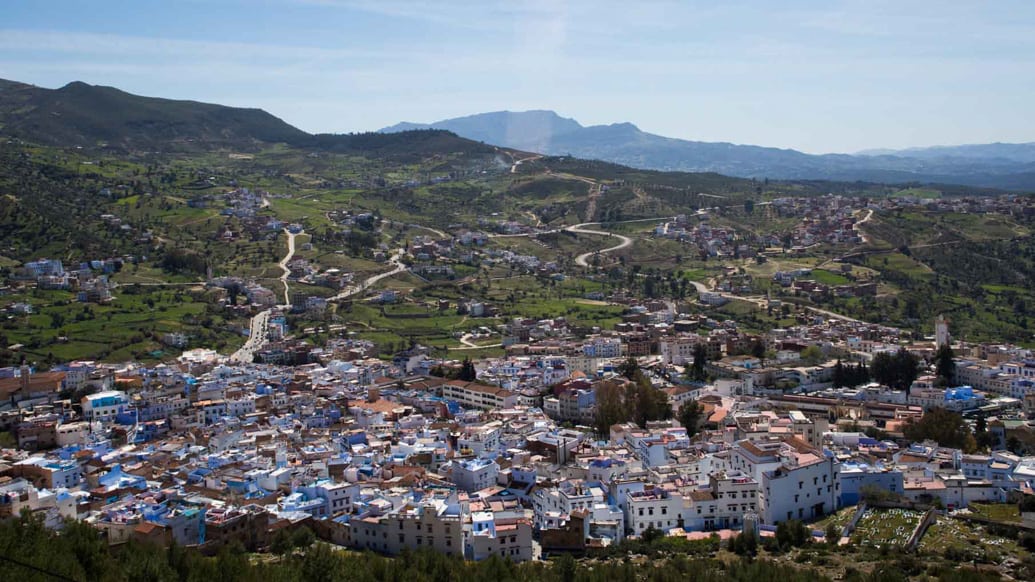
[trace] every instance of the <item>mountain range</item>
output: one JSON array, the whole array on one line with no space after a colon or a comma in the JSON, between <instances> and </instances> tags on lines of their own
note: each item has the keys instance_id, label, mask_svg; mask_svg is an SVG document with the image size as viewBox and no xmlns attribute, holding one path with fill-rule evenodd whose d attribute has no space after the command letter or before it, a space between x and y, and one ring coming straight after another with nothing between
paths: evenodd
<instances>
[{"instance_id":1,"label":"mountain range","mask_svg":"<svg viewBox=\"0 0 1035 582\"><path fill-rule=\"evenodd\" d=\"M608 161L639 168L670 171L715 172L738 177L785 179L816 179L902 183L945 183L1019 190L1035 190L1035 143L946 146L900 150L872 150L855 154L835 154L813 155L790 149L677 139L644 132L631 123L585 126L546 109L521 112L503 111L473 115L424 124L404 122L379 130L384 133L422 129L444 129L470 139L526 151Z\"/></svg>"},{"instance_id":2,"label":"mountain range","mask_svg":"<svg viewBox=\"0 0 1035 582\"><path fill-rule=\"evenodd\" d=\"M852 155L840 154L813 155L788 149L675 139L644 132L631 123L586 126L550 111L500 112L480 114L427 124L401 123L374 133L338 134L309 134L260 109L231 107L201 102L138 96L114 88L73 82L58 89L50 89L0 79L0 135L46 145L73 147L101 147L131 151L186 151L221 148L250 150L277 143L323 151L368 153L386 157L414 156L444 152L493 153L496 146L530 152L602 160L642 169L716 173L746 178L954 184L1035 192L1035 143L970 145L899 150L873 150Z\"/></svg>"},{"instance_id":3,"label":"mountain range","mask_svg":"<svg viewBox=\"0 0 1035 582\"><path fill-rule=\"evenodd\" d=\"M231 107L192 101L139 96L111 87L72 82L56 90L0 79L0 135L48 146L103 148L128 151L192 151L223 148L248 151L265 145L281 143L296 147L344 153L361 152L386 157L412 156L427 153L461 151L493 154L495 148L439 130L409 132L400 136L372 133L342 134L309 134L260 109Z\"/></svg>"}]
</instances>

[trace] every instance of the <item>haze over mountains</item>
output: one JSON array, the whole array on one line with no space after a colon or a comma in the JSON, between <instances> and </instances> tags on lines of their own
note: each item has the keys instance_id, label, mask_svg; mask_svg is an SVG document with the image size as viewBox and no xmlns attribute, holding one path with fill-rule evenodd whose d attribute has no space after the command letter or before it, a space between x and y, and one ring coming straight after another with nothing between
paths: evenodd
<instances>
[{"instance_id":1,"label":"haze over mountains","mask_svg":"<svg viewBox=\"0 0 1035 582\"><path fill-rule=\"evenodd\" d=\"M749 178L858 180L878 182L916 182L949 183L1020 190L1035 190L1035 143L941 146L903 150L873 150L856 154L835 154L813 155L794 150L719 142L706 142L677 139L644 132L631 123L583 126L573 119L562 117L552 111L536 110L521 112L505 111L479 114L426 124L404 122L379 130L386 133L417 129L445 129L467 138L497 145L552 155L564 155L608 161L640 168L673 171L706 171Z\"/></svg>"},{"instance_id":2,"label":"haze over mountains","mask_svg":"<svg viewBox=\"0 0 1035 582\"><path fill-rule=\"evenodd\" d=\"M970 145L861 152L855 155L839 154L813 155L787 149L674 139L644 132L629 122L587 127L549 111L505 112L486 113L427 124L401 123L372 134L309 134L260 109L231 107L197 102L137 96L114 88L74 82L58 89L48 89L0 79L0 133L45 145L94 146L139 150L218 148L251 149L274 143L332 151L380 151L386 155L412 155L419 151L493 151L488 144L526 151L607 161L644 169L719 173L736 177L809 180L863 181L893 183L937 183L1035 191L1035 143ZM438 129L443 131L408 133L405 137L390 135L404 130Z\"/></svg>"}]
</instances>

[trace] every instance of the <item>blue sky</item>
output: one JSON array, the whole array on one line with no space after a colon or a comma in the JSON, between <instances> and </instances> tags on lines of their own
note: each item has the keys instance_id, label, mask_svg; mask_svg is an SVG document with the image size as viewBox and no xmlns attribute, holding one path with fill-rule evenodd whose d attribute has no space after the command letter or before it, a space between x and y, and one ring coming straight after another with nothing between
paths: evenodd
<instances>
[{"instance_id":1,"label":"blue sky","mask_svg":"<svg viewBox=\"0 0 1035 582\"><path fill-rule=\"evenodd\" d=\"M0 77L55 88L73 80L115 86L134 93L262 108L309 132L369 131L404 120L422 122L494 110L553 109L584 124L630 121L647 131L679 138L790 147L810 152L849 152L867 148L1035 140L1035 1L880 0L687 1L519 0L498 3L487 0L93 0L4 0L0 10Z\"/></svg>"}]
</instances>

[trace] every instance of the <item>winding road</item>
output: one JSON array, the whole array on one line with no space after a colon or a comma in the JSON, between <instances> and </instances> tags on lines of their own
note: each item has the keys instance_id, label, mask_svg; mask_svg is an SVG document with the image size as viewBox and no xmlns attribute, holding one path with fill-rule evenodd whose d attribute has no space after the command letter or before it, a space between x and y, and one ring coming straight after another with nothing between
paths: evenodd
<instances>
[{"instance_id":1,"label":"winding road","mask_svg":"<svg viewBox=\"0 0 1035 582\"><path fill-rule=\"evenodd\" d=\"M251 319L248 338L243 346L229 357L230 362L239 363L249 363L253 361L255 353L264 347L269 341L269 321L273 308L269 308L258 313ZM287 308L290 304L290 295L288 279L290 272L287 265L293 257L295 252L295 237L305 232L293 233L285 229L284 231L287 235L287 253L278 265L283 271L280 280L284 286L284 303L275 308Z\"/></svg>"},{"instance_id":2,"label":"winding road","mask_svg":"<svg viewBox=\"0 0 1035 582\"><path fill-rule=\"evenodd\" d=\"M588 259L592 256L611 252L625 248L632 244L632 239L626 236L605 231L588 229L584 227L594 223L582 223L584 224L575 225L567 228L568 231L582 234L588 234L601 235L611 237L617 237L621 242L618 244L607 248L582 254L575 258L575 263L580 266L589 267Z\"/></svg>"},{"instance_id":3,"label":"winding road","mask_svg":"<svg viewBox=\"0 0 1035 582\"><path fill-rule=\"evenodd\" d=\"M757 296L743 296L722 292L717 292L720 296L729 300L736 300L743 301L755 304L760 308L766 308L768 305L768 301L765 297ZM861 320L842 315L831 311L809 306L801 306L806 309L829 318L856 323L866 323ZM699 281L689 281L696 289L699 293L715 291Z\"/></svg>"},{"instance_id":4,"label":"winding road","mask_svg":"<svg viewBox=\"0 0 1035 582\"><path fill-rule=\"evenodd\" d=\"M853 225L853 229L858 233L863 243L864 244L868 244L872 241L867 233L859 227L871 219L874 213L872 209L866 209L867 213L865 217L858 221Z\"/></svg>"},{"instance_id":5,"label":"winding road","mask_svg":"<svg viewBox=\"0 0 1035 582\"><path fill-rule=\"evenodd\" d=\"M230 361L236 363L249 363L253 361L254 355L268 343L269 321L273 308L261 311L253 317L250 323L250 331L248 339L242 347L230 356ZM395 266L392 270L374 275L364 280L360 284L348 287L330 299L332 301L344 299L361 292L383 279L405 271L407 266L400 262L405 249L398 249L388 262ZM279 265L285 272L280 279L285 284L285 304L276 306L277 310L289 308L289 290L287 278L290 272L286 265L293 257L295 249L294 239L297 235L289 233L288 246L288 252Z\"/></svg>"},{"instance_id":6,"label":"winding road","mask_svg":"<svg viewBox=\"0 0 1035 582\"><path fill-rule=\"evenodd\" d=\"M370 287L383 279L390 277L405 271L407 269L406 265L401 262L402 257L404 253L404 249L397 249L395 253L388 261L395 266L392 270L369 277L357 285L347 287L340 293L330 298L330 301L339 301L366 290Z\"/></svg>"},{"instance_id":7,"label":"winding road","mask_svg":"<svg viewBox=\"0 0 1035 582\"><path fill-rule=\"evenodd\" d=\"M277 264L283 271L280 279L284 287L284 305L290 305L289 286L288 279L290 275L290 270L287 265L292 259L295 252L295 238L300 234L304 234L304 230L294 234L286 229L284 231L288 237L287 241L288 251L284 258Z\"/></svg>"},{"instance_id":8,"label":"winding road","mask_svg":"<svg viewBox=\"0 0 1035 582\"><path fill-rule=\"evenodd\" d=\"M517 173L517 168L523 163L527 161L531 161L542 158L543 156L539 154L520 159L515 161L512 165L510 171L511 174Z\"/></svg>"},{"instance_id":9,"label":"winding road","mask_svg":"<svg viewBox=\"0 0 1035 582\"><path fill-rule=\"evenodd\" d=\"M502 347L502 342L484 345L477 344L471 341L472 334L468 333L462 336L459 340L463 347L452 347L447 349L452 351L463 350L472 350Z\"/></svg>"}]
</instances>

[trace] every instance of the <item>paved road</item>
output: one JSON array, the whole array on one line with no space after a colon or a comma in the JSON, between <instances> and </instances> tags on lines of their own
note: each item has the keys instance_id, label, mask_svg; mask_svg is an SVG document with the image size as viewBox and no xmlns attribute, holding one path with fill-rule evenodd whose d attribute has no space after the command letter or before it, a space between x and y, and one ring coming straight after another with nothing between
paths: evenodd
<instances>
[{"instance_id":1,"label":"paved road","mask_svg":"<svg viewBox=\"0 0 1035 582\"><path fill-rule=\"evenodd\" d=\"M504 238L523 237L567 231L577 233L598 235L618 238L621 242L616 245L603 249L582 254L575 258L575 263L580 266L589 267L588 259L595 254L604 254L625 248L632 244L632 239L626 236L601 230L584 228L590 225L599 225L599 222L587 222L576 225L524 233L512 234L489 234L488 238ZM676 217L668 216L664 217L658 217L618 221L608 224L621 224L641 222L672 220Z\"/></svg>"},{"instance_id":2,"label":"paved road","mask_svg":"<svg viewBox=\"0 0 1035 582\"><path fill-rule=\"evenodd\" d=\"M423 229L435 233L438 237L443 238L450 238L448 234L441 230L426 226L417 224L410 224L407 226Z\"/></svg>"},{"instance_id":3,"label":"paved road","mask_svg":"<svg viewBox=\"0 0 1035 582\"><path fill-rule=\"evenodd\" d=\"M730 300L746 301L755 304L761 308L767 307L768 301L764 297L756 296L741 296L722 292L718 292L720 296ZM826 310L814 307L804 306L808 310L822 315L829 318L858 323L865 323L863 321ZM706 292L715 292L703 283L695 281L689 281L699 293Z\"/></svg>"},{"instance_id":4,"label":"paved road","mask_svg":"<svg viewBox=\"0 0 1035 582\"><path fill-rule=\"evenodd\" d=\"M230 356L230 361L237 363L249 363L253 361L254 355L268 343L269 321L272 310L268 309L257 313L252 319L250 323L250 333L244 345Z\"/></svg>"},{"instance_id":5,"label":"paved road","mask_svg":"<svg viewBox=\"0 0 1035 582\"><path fill-rule=\"evenodd\" d=\"M518 166L527 161L531 161L542 158L542 155L534 155L529 157L518 160L511 166L510 173L515 174L517 171Z\"/></svg>"},{"instance_id":6,"label":"paved road","mask_svg":"<svg viewBox=\"0 0 1035 582\"><path fill-rule=\"evenodd\" d=\"M394 255L388 261L395 266L392 270L369 277L357 285L350 286L346 288L340 293L329 299L335 301L345 299L360 292L364 291L381 280L406 271L406 266L400 261L405 250L399 248Z\"/></svg>"},{"instance_id":7,"label":"paved road","mask_svg":"<svg viewBox=\"0 0 1035 582\"><path fill-rule=\"evenodd\" d=\"M464 347L458 347L448 348L451 350L472 350L498 347L502 347L502 343L496 343L485 345L480 345L475 343L470 340L472 334L467 333L463 335L459 340Z\"/></svg>"},{"instance_id":8,"label":"paved road","mask_svg":"<svg viewBox=\"0 0 1035 582\"><path fill-rule=\"evenodd\" d=\"M250 322L249 335L244 345L230 356L230 361L237 363L249 363L253 361L255 353L262 349L269 341L269 320L273 309L266 309L256 314ZM288 249L286 255L278 264L284 272L280 278L284 285L284 304L276 307L281 308L288 308L290 303L289 296L289 285L287 279L290 273L286 265L293 257L295 250L295 237L302 232L296 234L285 230L288 236L287 243Z\"/></svg>"},{"instance_id":9,"label":"paved road","mask_svg":"<svg viewBox=\"0 0 1035 582\"><path fill-rule=\"evenodd\" d=\"M866 216L854 224L853 229L859 233L860 237L862 240L863 244L869 244L871 240L868 234L862 229L859 227L871 219L874 213L872 209L867 209L866 212L867 212Z\"/></svg>"},{"instance_id":10,"label":"paved road","mask_svg":"<svg viewBox=\"0 0 1035 582\"><path fill-rule=\"evenodd\" d=\"M861 323L865 323L863 321L826 310L818 308L812 307L807 307L805 308L811 311L823 315L832 319L837 319L850 322Z\"/></svg>"},{"instance_id":11,"label":"paved road","mask_svg":"<svg viewBox=\"0 0 1035 582\"><path fill-rule=\"evenodd\" d=\"M575 258L575 264L585 267L589 267L588 258L597 254L603 254L626 248L632 244L632 239L626 236L604 231L583 228L589 224L597 224L595 223L584 223L567 228L567 231L584 234L592 234L613 237L617 237L621 242L618 244L607 248L582 254Z\"/></svg>"},{"instance_id":12,"label":"paved road","mask_svg":"<svg viewBox=\"0 0 1035 582\"><path fill-rule=\"evenodd\" d=\"M296 234L284 229L288 237L287 241L288 251L284 258L278 264L283 272L280 278L284 287L284 305L290 305L288 276L290 276L290 269L286 266L291 260L295 252L295 239L298 234L304 234L304 230Z\"/></svg>"}]
</instances>

